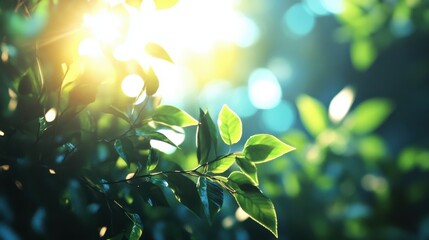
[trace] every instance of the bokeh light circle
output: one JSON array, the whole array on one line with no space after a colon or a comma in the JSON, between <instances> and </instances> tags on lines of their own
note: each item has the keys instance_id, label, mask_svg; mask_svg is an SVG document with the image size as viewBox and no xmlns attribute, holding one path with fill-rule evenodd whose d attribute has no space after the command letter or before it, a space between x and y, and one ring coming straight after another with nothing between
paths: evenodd
<instances>
[{"instance_id":1,"label":"bokeh light circle","mask_svg":"<svg viewBox=\"0 0 429 240\"><path fill-rule=\"evenodd\" d=\"M248 81L249 89L249 95L251 103L257 108L262 109L269 109L273 108L278 105L281 99L282 95L282 91L278 80L274 74L269 70L265 68L260 68L253 71L250 76Z\"/></svg>"}]
</instances>

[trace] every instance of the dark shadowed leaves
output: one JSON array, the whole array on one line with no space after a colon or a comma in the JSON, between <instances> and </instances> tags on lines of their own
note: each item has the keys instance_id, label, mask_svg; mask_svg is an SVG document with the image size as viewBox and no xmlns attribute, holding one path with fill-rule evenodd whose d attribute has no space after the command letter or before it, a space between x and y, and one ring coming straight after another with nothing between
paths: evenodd
<instances>
[{"instance_id":1,"label":"dark shadowed leaves","mask_svg":"<svg viewBox=\"0 0 429 240\"><path fill-rule=\"evenodd\" d=\"M204 218L205 215L203 207L197 190L196 185L193 181L186 177L180 174L169 174L167 179L168 185L175 195L176 199L188 208L198 216Z\"/></svg>"},{"instance_id":2,"label":"dark shadowed leaves","mask_svg":"<svg viewBox=\"0 0 429 240\"><path fill-rule=\"evenodd\" d=\"M217 184L213 182L209 181L205 178L200 177L197 183L197 187L198 191L204 211L206 217L210 224L212 222L216 214L218 213L222 206L223 202L223 191L221 187Z\"/></svg>"},{"instance_id":3,"label":"dark shadowed leaves","mask_svg":"<svg viewBox=\"0 0 429 240\"><path fill-rule=\"evenodd\" d=\"M134 147L132 142L127 137L123 137L123 138L116 139L114 145L116 151L122 159L124 159L128 166L130 166L130 164L133 160L134 156Z\"/></svg>"},{"instance_id":4,"label":"dark shadowed leaves","mask_svg":"<svg viewBox=\"0 0 429 240\"><path fill-rule=\"evenodd\" d=\"M214 124L208 112L204 112L204 111L200 109L200 122L197 129L197 153L198 163L204 163L208 161L211 153L216 153L217 149L217 140L216 129Z\"/></svg>"}]
</instances>

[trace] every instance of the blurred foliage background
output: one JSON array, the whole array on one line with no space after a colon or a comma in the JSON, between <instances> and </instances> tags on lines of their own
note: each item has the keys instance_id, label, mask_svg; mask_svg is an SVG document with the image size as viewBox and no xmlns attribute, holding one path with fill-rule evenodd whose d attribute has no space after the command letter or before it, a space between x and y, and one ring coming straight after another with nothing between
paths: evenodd
<instances>
[{"instance_id":1,"label":"blurred foliage background","mask_svg":"<svg viewBox=\"0 0 429 240\"><path fill-rule=\"evenodd\" d=\"M285 157L258 169L262 189L273 201L277 211L280 239L429 239L429 139L426 135L429 131L429 2L422 0L304 0L300 1L286 0L249 1L239 0L182 0L172 8L158 11L151 10L151 1L135 4L136 14L141 13L142 18L128 26L144 33L115 59L131 59L143 46L142 41L155 41L167 50L174 62L154 61L150 63L158 77L160 86L158 93L164 103L178 106L197 116L199 106L216 114L224 103L229 105L243 120L245 136L263 132L273 134L298 149ZM5 36L1 40L1 111L4 117L16 110L16 95L5 82L13 74L7 66L8 59L20 58L19 64L26 65L25 55L35 53L27 44L28 39L39 39L42 49L41 61L50 66L69 61L68 55L93 56L99 46L88 40L86 49L83 37L72 32L82 24L82 13L90 10L85 4L71 5L57 3L61 1L3 1L0 5L0 32ZM271 235L241 213L231 199L225 199L224 207L211 227L198 221L193 215L178 207L173 211L151 210L148 219L154 239L167 239L173 236L201 239L271 239ZM55 222L43 223L46 212L35 203L23 216L17 216L16 205L25 207L27 203L11 201L2 191L0 195L0 238L10 239L42 235ZM190 158L193 143L192 137L182 144L182 150L164 149L166 159ZM120 75L107 61L97 66L107 78ZM119 129L121 124L103 117L105 133ZM106 98L123 99L119 89L106 88ZM90 195L72 182L67 184L73 194ZM60 229L71 231L76 220L62 220L59 224L72 224ZM16 226L21 218L31 220L23 225L33 229L28 231ZM89 208L92 197L84 197L81 208ZM103 144L94 155L107 154ZM183 167L193 167L191 162L175 162ZM19 183L15 183L17 189L4 191L9 193L19 191ZM101 47L110 46L102 36ZM39 196L39 201L48 201L49 196ZM138 59L140 64L150 61L143 57ZM56 74L57 67L51 67L51 74ZM6 167L1 167L0 174L6 174ZM125 29L119 25L118 34ZM109 32L116 27L109 24ZM125 1L132 7L134 1ZM8 123L2 120L2 129ZM90 226L90 221L80 224Z\"/></svg>"}]
</instances>

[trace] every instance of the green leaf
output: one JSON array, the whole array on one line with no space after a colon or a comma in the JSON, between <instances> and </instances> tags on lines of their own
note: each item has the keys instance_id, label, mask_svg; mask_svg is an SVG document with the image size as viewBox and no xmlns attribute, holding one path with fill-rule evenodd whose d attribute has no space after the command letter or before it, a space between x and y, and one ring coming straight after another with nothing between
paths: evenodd
<instances>
[{"instance_id":1,"label":"green leaf","mask_svg":"<svg viewBox=\"0 0 429 240\"><path fill-rule=\"evenodd\" d=\"M365 39L356 40L352 43L351 48L351 58L353 66L358 70L363 71L368 69L372 64L376 58L377 54L376 49L374 45L370 39L365 38Z\"/></svg>"},{"instance_id":2,"label":"green leaf","mask_svg":"<svg viewBox=\"0 0 429 240\"><path fill-rule=\"evenodd\" d=\"M151 42L150 42L146 44L145 49L146 53L153 57L165 60L170 62L173 63L173 62L169 55L163 47L158 44Z\"/></svg>"},{"instance_id":3,"label":"green leaf","mask_svg":"<svg viewBox=\"0 0 429 240\"><path fill-rule=\"evenodd\" d=\"M242 124L241 120L237 114L230 109L227 105L223 105L223 106L219 114L217 122L222 140L228 145L231 145L238 142L241 138L242 134Z\"/></svg>"},{"instance_id":4,"label":"green leaf","mask_svg":"<svg viewBox=\"0 0 429 240\"><path fill-rule=\"evenodd\" d=\"M129 240L136 240L140 239L140 238L142 234L142 225L141 220L138 214L132 214L131 216L133 223L133 225L130 233Z\"/></svg>"},{"instance_id":5,"label":"green leaf","mask_svg":"<svg viewBox=\"0 0 429 240\"><path fill-rule=\"evenodd\" d=\"M223 201L223 191L221 187L217 184L213 182L209 181L203 177L198 178L197 187L198 191L204 210L205 215L209 223L211 223L216 215L222 207Z\"/></svg>"},{"instance_id":6,"label":"green leaf","mask_svg":"<svg viewBox=\"0 0 429 240\"><path fill-rule=\"evenodd\" d=\"M209 160L211 152L212 153L216 154L217 148L217 138L216 129L214 124L208 112L205 112L200 109L200 122L197 129L197 158L199 164L205 163Z\"/></svg>"},{"instance_id":7,"label":"green leaf","mask_svg":"<svg viewBox=\"0 0 429 240\"><path fill-rule=\"evenodd\" d=\"M175 5L180 0L154 0L155 6L156 4L156 9L159 10L169 8Z\"/></svg>"},{"instance_id":8,"label":"green leaf","mask_svg":"<svg viewBox=\"0 0 429 240\"><path fill-rule=\"evenodd\" d=\"M131 162L133 161L134 155L134 147L132 142L127 137L123 137L115 140L114 145L116 151L122 159L124 159L128 166L129 167Z\"/></svg>"},{"instance_id":9,"label":"green leaf","mask_svg":"<svg viewBox=\"0 0 429 240\"><path fill-rule=\"evenodd\" d=\"M199 217L204 218L205 214L203 208L198 192L196 188L196 184L188 178L180 174L170 174L167 179L168 183L168 187L172 190L177 200L180 202L192 211Z\"/></svg>"},{"instance_id":10,"label":"green leaf","mask_svg":"<svg viewBox=\"0 0 429 240\"><path fill-rule=\"evenodd\" d=\"M148 157L148 161L146 167L147 172L151 172L152 171L157 167L159 160L158 155L155 149L151 148Z\"/></svg>"},{"instance_id":11,"label":"green leaf","mask_svg":"<svg viewBox=\"0 0 429 240\"><path fill-rule=\"evenodd\" d=\"M87 105L95 101L96 99L97 92L98 88L98 84L90 83L92 84L86 83L82 83L84 84L79 84L77 85L70 91L69 96L69 105L72 106Z\"/></svg>"},{"instance_id":12,"label":"green leaf","mask_svg":"<svg viewBox=\"0 0 429 240\"><path fill-rule=\"evenodd\" d=\"M197 125L198 121L194 119L194 118L184 111L173 106L167 105L161 105L156 108L154 114L151 118L156 122L158 122L166 125L173 126L187 127L188 126Z\"/></svg>"},{"instance_id":13,"label":"green leaf","mask_svg":"<svg viewBox=\"0 0 429 240\"><path fill-rule=\"evenodd\" d=\"M350 129L355 133L364 135L372 132L382 124L387 118L393 110L393 104L389 100L380 98L375 98L373 99L367 100L358 105L354 111L349 115L345 122L346 126Z\"/></svg>"},{"instance_id":14,"label":"green leaf","mask_svg":"<svg viewBox=\"0 0 429 240\"><path fill-rule=\"evenodd\" d=\"M118 108L112 105L110 106L103 111L106 113L111 114L124 120L127 122L130 122L130 120L126 113L122 111Z\"/></svg>"},{"instance_id":15,"label":"green leaf","mask_svg":"<svg viewBox=\"0 0 429 240\"><path fill-rule=\"evenodd\" d=\"M253 181L244 174L240 172L233 172L228 178L228 184L235 190L232 194L239 206L255 221L273 233L278 238L277 227L277 219L275 210L272 201L263 194L258 187L254 185Z\"/></svg>"},{"instance_id":16,"label":"green leaf","mask_svg":"<svg viewBox=\"0 0 429 240\"><path fill-rule=\"evenodd\" d=\"M166 185L161 182L154 182L156 183L148 182L139 183L139 189L141 189L139 192L142 197L146 203L153 207L169 207L169 204L162 190L161 191L161 187L166 187L164 186Z\"/></svg>"},{"instance_id":17,"label":"green leaf","mask_svg":"<svg viewBox=\"0 0 429 240\"><path fill-rule=\"evenodd\" d=\"M231 155L230 155L220 159L209 164L208 169L209 172L215 173L217 174L225 172L227 170L234 164L235 160L235 156Z\"/></svg>"},{"instance_id":18,"label":"green leaf","mask_svg":"<svg viewBox=\"0 0 429 240\"><path fill-rule=\"evenodd\" d=\"M159 132L152 132L148 133L141 131L136 131L137 135L148 139L161 141L171 145L175 147L181 149L169 139L163 134Z\"/></svg>"},{"instance_id":19,"label":"green leaf","mask_svg":"<svg viewBox=\"0 0 429 240\"><path fill-rule=\"evenodd\" d=\"M240 169L253 181L255 185L257 185L259 184L257 174L257 169L255 163L251 162L244 158L238 157L236 158L236 162Z\"/></svg>"},{"instance_id":20,"label":"green leaf","mask_svg":"<svg viewBox=\"0 0 429 240\"><path fill-rule=\"evenodd\" d=\"M152 68L150 67L148 71L142 71L142 77L145 83L146 93L149 97L150 96L154 95L157 91L159 87L159 82L158 78Z\"/></svg>"},{"instance_id":21,"label":"green leaf","mask_svg":"<svg viewBox=\"0 0 429 240\"><path fill-rule=\"evenodd\" d=\"M302 95L297 98L297 106L301 120L304 126L312 135L316 137L318 135L328 127L328 114L326 109L323 104L316 99L311 97L307 95Z\"/></svg>"},{"instance_id":22,"label":"green leaf","mask_svg":"<svg viewBox=\"0 0 429 240\"><path fill-rule=\"evenodd\" d=\"M247 141L245 145L243 153L246 159L253 162L257 164L267 162L279 157L295 149L295 148L284 143L275 137L271 135L265 134L258 134L250 137Z\"/></svg>"}]
</instances>

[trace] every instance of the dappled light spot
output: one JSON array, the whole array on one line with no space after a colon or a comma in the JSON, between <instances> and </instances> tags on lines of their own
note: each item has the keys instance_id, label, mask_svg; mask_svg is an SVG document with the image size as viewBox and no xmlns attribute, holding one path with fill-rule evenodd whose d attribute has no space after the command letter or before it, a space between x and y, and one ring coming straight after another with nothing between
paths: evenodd
<instances>
[{"instance_id":1,"label":"dappled light spot","mask_svg":"<svg viewBox=\"0 0 429 240\"><path fill-rule=\"evenodd\" d=\"M262 113L262 118L264 123L266 127L272 131L280 133L285 131L291 128L295 120L296 116L296 115L291 104L285 101L281 101L277 106L271 109L264 110Z\"/></svg>"},{"instance_id":2,"label":"dappled light spot","mask_svg":"<svg viewBox=\"0 0 429 240\"><path fill-rule=\"evenodd\" d=\"M225 217L222 221L222 227L226 229L228 229L232 228L235 222L235 220L232 216L229 216Z\"/></svg>"},{"instance_id":3,"label":"dappled light spot","mask_svg":"<svg viewBox=\"0 0 429 240\"><path fill-rule=\"evenodd\" d=\"M23 188L23 185L19 180L15 180L15 186L20 190L24 189Z\"/></svg>"},{"instance_id":4,"label":"dappled light spot","mask_svg":"<svg viewBox=\"0 0 429 240\"><path fill-rule=\"evenodd\" d=\"M194 76L190 70L185 67L181 66L177 64L171 64L167 62L155 61L152 63L152 67L156 74L160 83L159 88L156 94L157 95L162 97L162 103L176 106L181 108L186 98L188 93L194 91L195 86L194 81L195 83Z\"/></svg>"},{"instance_id":5,"label":"dappled light spot","mask_svg":"<svg viewBox=\"0 0 429 240\"><path fill-rule=\"evenodd\" d=\"M337 14L341 13L344 9L344 0L321 0L322 4L326 10L332 13L333 14Z\"/></svg>"},{"instance_id":6,"label":"dappled light spot","mask_svg":"<svg viewBox=\"0 0 429 240\"><path fill-rule=\"evenodd\" d=\"M101 227L101 229L99 231L99 237L104 237L107 231L107 227L105 226Z\"/></svg>"},{"instance_id":7,"label":"dappled light spot","mask_svg":"<svg viewBox=\"0 0 429 240\"><path fill-rule=\"evenodd\" d=\"M161 133L177 146L181 144L182 144L185 139L184 129L175 126L174 130L170 129L162 129L157 132ZM175 152L176 151L176 147L164 142L152 139L151 141L150 139L150 145L154 148L158 150L167 154L171 154Z\"/></svg>"},{"instance_id":8,"label":"dappled light spot","mask_svg":"<svg viewBox=\"0 0 429 240\"><path fill-rule=\"evenodd\" d=\"M173 154L176 150L177 149L173 146L169 144L162 141L151 139L150 142L151 147L160 151L161 152L168 154Z\"/></svg>"},{"instance_id":9,"label":"dappled light spot","mask_svg":"<svg viewBox=\"0 0 429 240\"><path fill-rule=\"evenodd\" d=\"M249 94L250 100L255 107L261 109L269 109L273 108L278 105L281 99L282 95L282 91L277 79L275 75L269 70L265 68L260 68L253 71L250 76L248 82L249 88Z\"/></svg>"},{"instance_id":10,"label":"dappled light spot","mask_svg":"<svg viewBox=\"0 0 429 240\"><path fill-rule=\"evenodd\" d=\"M10 169L10 165L1 165L0 168L0 170L4 171L8 171Z\"/></svg>"},{"instance_id":11,"label":"dappled light spot","mask_svg":"<svg viewBox=\"0 0 429 240\"><path fill-rule=\"evenodd\" d=\"M235 213L235 218L238 220L236 221L242 222L248 219L249 217L249 215L240 207L238 208L237 209Z\"/></svg>"},{"instance_id":12,"label":"dappled light spot","mask_svg":"<svg viewBox=\"0 0 429 240\"><path fill-rule=\"evenodd\" d=\"M102 56L102 50L100 44L95 39L89 38L85 38L87 39L83 39L79 44L78 48L78 52L80 56L84 56L96 58Z\"/></svg>"},{"instance_id":13,"label":"dappled light spot","mask_svg":"<svg viewBox=\"0 0 429 240\"><path fill-rule=\"evenodd\" d=\"M361 182L362 187L367 191L382 192L386 190L387 190L388 184L385 178L381 177L372 174L368 174L364 176L363 175Z\"/></svg>"},{"instance_id":14,"label":"dappled light spot","mask_svg":"<svg viewBox=\"0 0 429 240\"><path fill-rule=\"evenodd\" d=\"M185 139L185 136L184 129L179 127L172 127L172 129L162 129L157 131L161 133L164 135L177 146L183 143Z\"/></svg>"},{"instance_id":15,"label":"dappled light spot","mask_svg":"<svg viewBox=\"0 0 429 240\"><path fill-rule=\"evenodd\" d=\"M51 175L55 175L56 173L54 169L49 169L49 172Z\"/></svg>"},{"instance_id":16,"label":"dappled light spot","mask_svg":"<svg viewBox=\"0 0 429 240\"><path fill-rule=\"evenodd\" d=\"M9 111L14 111L16 108L18 104L18 100L17 99L18 97L16 93L10 88L9 87L8 92L10 99L8 106Z\"/></svg>"},{"instance_id":17,"label":"dappled light spot","mask_svg":"<svg viewBox=\"0 0 429 240\"><path fill-rule=\"evenodd\" d=\"M5 135L5 134L1 129L0 131L0 137L6 136Z\"/></svg>"},{"instance_id":18,"label":"dappled light spot","mask_svg":"<svg viewBox=\"0 0 429 240\"><path fill-rule=\"evenodd\" d=\"M287 10L283 18L284 23L287 28L288 29L293 33L298 36L303 36L309 34L312 30L315 24L315 20L313 15L307 10L303 4L299 3L295 4Z\"/></svg>"},{"instance_id":19,"label":"dappled light spot","mask_svg":"<svg viewBox=\"0 0 429 240\"><path fill-rule=\"evenodd\" d=\"M132 179L135 175L135 173L128 173L125 178L127 180L128 180Z\"/></svg>"},{"instance_id":20,"label":"dappled light spot","mask_svg":"<svg viewBox=\"0 0 429 240\"><path fill-rule=\"evenodd\" d=\"M329 108L329 116L331 120L332 121L336 123L340 122L347 114L349 111L354 101L355 95L353 89L350 87L346 87L340 91L332 100L330 103Z\"/></svg>"},{"instance_id":21,"label":"dappled light spot","mask_svg":"<svg viewBox=\"0 0 429 240\"><path fill-rule=\"evenodd\" d=\"M228 103L228 107L229 105L239 116L243 118L246 117L250 117L256 113L257 109L255 108L250 100L249 96L249 92L247 86L241 86L236 88L232 91L232 95L228 100L227 98Z\"/></svg>"},{"instance_id":22,"label":"dappled light spot","mask_svg":"<svg viewBox=\"0 0 429 240\"><path fill-rule=\"evenodd\" d=\"M124 93L126 95L130 97L137 97L142 91L144 84L143 80L139 75L135 74L130 74L123 79L121 86Z\"/></svg>"},{"instance_id":23,"label":"dappled light spot","mask_svg":"<svg viewBox=\"0 0 429 240\"><path fill-rule=\"evenodd\" d=\"M56 119L57 115L57 110L54 108L50 108L45 114L45 118L46 122L52 122Z\"/></svg>"}]
</instances>

